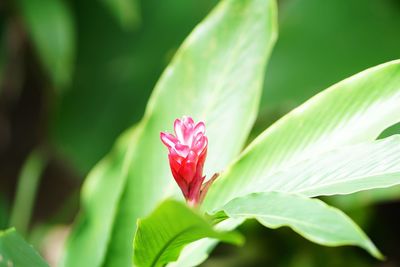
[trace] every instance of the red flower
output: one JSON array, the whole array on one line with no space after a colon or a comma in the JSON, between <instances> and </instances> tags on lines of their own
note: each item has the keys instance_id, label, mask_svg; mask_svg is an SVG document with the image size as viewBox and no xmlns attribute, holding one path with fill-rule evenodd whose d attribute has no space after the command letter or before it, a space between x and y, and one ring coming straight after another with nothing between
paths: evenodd
<instances>
[{"instance_id":1,"label":"red flower","mask_svg":"<svg viewBox=\"0 0 400 267\"><path fill-rule=\"evenodd\" d=\"M208 140L205 134L205 125L202 121L195 124L192 118L188 117L184 117L181 119L175 119L174 126L175 136L172 134L161 132L160 135L162 142L168 147L169 151L168 156L171 170L174 178L181 190L185 198L189 204L194 206L200 203L204 195L205 192L208 188L208 184L203 184L205 177L202 173L207 151Z\"/></svg>"}]
</instances>

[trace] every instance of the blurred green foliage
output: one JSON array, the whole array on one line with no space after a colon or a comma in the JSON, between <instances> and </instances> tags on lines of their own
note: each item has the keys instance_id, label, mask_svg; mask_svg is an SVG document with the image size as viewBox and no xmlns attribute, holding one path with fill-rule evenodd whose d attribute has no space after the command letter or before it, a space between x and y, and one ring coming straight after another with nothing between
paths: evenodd
<instances>
[{"instance_id":1,"label":"blurred green foliage","mask_svg":"<svg viewBox=\"0 0 400 267\"><path fill-rule=\"evenodd\" d=\"M12 209L13 213L11 215L10 220L10 224L18 230L22 234L26 233L33 209L33 205L35 201L38 186L40 183L40 179L42 176L43 170L46 165L46 160L44 155L39 151L33 151L28 157L24 163L18 181L18 190L16 193Z\"/></svg>"},{"instance_id":2,"label":"blurred green foliage","mask_svg":"<svg viewBox=\"0 0 400 267\"><path fill-rule=\"evenodd\" d=\"M139 0L99 0L104 2L109 8L112 13L120 23L121 27L128 30L138 28L141 22L140 5Z\"/></svg>"},{"instance_id":3,"label":"blurred green foliage","mask_svg":"<svg viewBox=\"0 0 400 267\"><path fill-rule=\"evenodd\" d=\"M61 89L68 85L71 79L75 55L75 45L74 22L73 18L67 5L63 0L18 0L18 6L25 26L31 39L34 44L44 66L54 84L54 88Z\"/></svg>"},{"instance_id":4,"label":"blurred green foliage","mask_svg":"<svg viewBox=\"0 0 400 267\"><path fill-rule=\"evenodd\" d=\"M5 62L6 58L5 39L4 19L5 18L0 17L0 84L2 84L4 72ZM0 92L1 94L2 87L1 85L0 88Z\"/></svg>"}]
</instances>

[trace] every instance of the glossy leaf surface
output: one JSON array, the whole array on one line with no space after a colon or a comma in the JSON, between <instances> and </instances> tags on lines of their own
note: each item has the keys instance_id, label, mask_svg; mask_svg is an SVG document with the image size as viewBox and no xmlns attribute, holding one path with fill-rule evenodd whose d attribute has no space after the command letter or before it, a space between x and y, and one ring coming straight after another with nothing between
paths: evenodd
<instances>
[{"instance_id":1,"label":"glossy leaf surface","mask_svg":"<svg viewBox=\"0 0 400 267\"><path fill-rule=\"evenodd\" d=\"M278 187L274 187L274 183L281 183L273 177L279 173L287 170L296 171L292 167L310 158L316 158L330 150L346 146L374 140L386 128L400 121L400 61L393 61L364 71L337 84L317 95L285 116L265 131L255 140L249 146L235 164L218 179L210 189L204 203L206 209L212 210L222 206L233 198L255 192L275 190L286 191L286 183Z\"/></svg>"},{"instance_id":2,"label":"glossy leaf surface","mask_svg":"<svg viewBox=\"0 0 400 267\"><path fill-rule=\"evenodd\" d=\"M184 245L205 237L214 238L235 244L241 244L243 240L241 236L234 232L219 232L214 230L212 224L183 203L173 200L166 200L147 217L143 219L138 219L138 226L134 241L134 260L135 266L141 267L154 266L163 266L167 263L177 259Z\"/></svg>"},{"instance_id":3,"label":"glossy leaf surface","mask_svg":"<svg viewBox=\"0 0 400 267\"><path fill-rule=\"evenodd\" d=\"M356 245L365 249L374 256L381 259L383 257L370 240L354 222L342 212L335 208L329 206L320 200L307 198L303 196L285 193L271 192L264 193L256 193L235 199L229 202L223 209L230 217L237 218L254 218L267 227L275 229L284 226L288 226L301 235L310 240L319 244L329 246L352 245Z\"/></svg>"}]
</instances>

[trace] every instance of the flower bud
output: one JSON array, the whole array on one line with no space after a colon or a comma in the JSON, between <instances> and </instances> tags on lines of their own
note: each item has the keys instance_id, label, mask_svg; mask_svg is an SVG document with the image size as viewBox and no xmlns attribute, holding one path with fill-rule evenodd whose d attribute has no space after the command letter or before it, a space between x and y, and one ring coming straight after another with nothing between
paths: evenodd
<instances>
[{"instance_id":1,"label":"flower bud","mask_svg":"<svg viewBox=\"0 0 400 267\"><path fill-rule=\"evenodd\" d=\"M168 157L172 174L176 182L180 188L185 198L190 205L195 206L199 203L202 198L202 187L205 176L202 175L204 163L206 158L207 152L208 139L205 135L205 125L202 121L195 124L192 118L188 117L184 117L181 119L175 119L174 126L175 135L167 133L161 132L160 135L162 141L167 147L169 151Z\"/></svg>"}]
</instances>

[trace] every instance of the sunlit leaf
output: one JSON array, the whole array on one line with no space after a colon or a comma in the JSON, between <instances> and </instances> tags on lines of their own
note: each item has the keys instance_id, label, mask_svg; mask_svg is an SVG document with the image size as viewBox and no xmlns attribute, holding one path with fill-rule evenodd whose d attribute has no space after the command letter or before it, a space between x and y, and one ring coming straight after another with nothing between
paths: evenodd
<instances>
[{"instance_id":1,"label":"sunlit leaf","mask_svg":"<svg viewBox=\"0 0 400 267\"><path fill-rule=\"evenodd\" d=\"M381 259L383 257L370 240L356 224L340 210L329 206L320 200L307 198L303 196L286 193L270 192L254 193L247 196L236 198L222 208L230 217L237 218L255 218L262 224L267 227L275 229L284 226L288 226L301 235L310 240L319 244L329 246L356 245L365 249L374 256Z\"/></svg>"},{"instance_id":2,"label":"sunlit leaf","mask_svg":"<svg viewBox=\"0 0 400 267\"><path fill-rule=\"evenodd\" d=\"M377 138L384 129L400 121L400 61L393 61L364 71L337 84L322 92L288 114L261 134L243 153L236 163L219 178L210 189L204 203L206 209L211 210L218 208L233 198L255 192L276 190L285 192L285 184L275 188L274 184L279 183L274 176L309 158L317 158L325 152L348 145L371 141Z\"/></svg>"},{"instance_id":3,"label":"sunlit leaf","mask_svg":"<svg viewBox=\"0 0 400 267\"><path fill-rule=\"evenodd\" d=\"M279 190L289 192L294 192L309 196L313 196L343 194L348 194L364 190L387 187L400 184L400 135L396 135L384 139L346 147L330 151L300 162L281 172L274 175L275 183L269 187L269 190Z\"/></svg>"},{"instance_id":4,"label":"sunlit leaf","mask_svg":"<svg viewBox=\"0 0 400 267\"><path fill-rule=\"evenodd\" d=\"M234 232L219 232L214 230L212 224L181 202L173 200L168 200L163 202L160 206L147 217L143 219L139 219L134 241L134 262L137 267L163 266L167 263L177 259L184 245L205 237L214 238L227 242L235 244L241 244L243 240L240 235Z\"/></svg>"}]
</instances>

